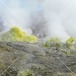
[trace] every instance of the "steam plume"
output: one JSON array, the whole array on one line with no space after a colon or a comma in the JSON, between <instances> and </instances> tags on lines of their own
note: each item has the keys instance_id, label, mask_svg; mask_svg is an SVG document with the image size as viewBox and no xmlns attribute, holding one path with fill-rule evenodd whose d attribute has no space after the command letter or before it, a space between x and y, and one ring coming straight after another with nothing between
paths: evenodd
<instances>
[{"instance_id":1,"label":"steam plume","mask_svg":"<svg viewBox=\"0 0 76 76\"><path fill-rule=\"evenodd\" d=\"M1 14L4 20L4 24L7 28L11 28L13 25L17 25L18 26L24 30L31 34L32 32L36 35L42 35L40 36L44 37L43 35L49 36L52 37L57 37L61 39L63 41L64 41L70 37L71 36L73 36L75 39L76 41L76 34L75 36L76 28L76 1L74 0L20 0L22 1L18 0L6 0L9 2L5 2L5 0L1 0L0 5L0 6L4 6L3 7L2 11L1 9L0 16Z\"/></svg>"}]
</instances>

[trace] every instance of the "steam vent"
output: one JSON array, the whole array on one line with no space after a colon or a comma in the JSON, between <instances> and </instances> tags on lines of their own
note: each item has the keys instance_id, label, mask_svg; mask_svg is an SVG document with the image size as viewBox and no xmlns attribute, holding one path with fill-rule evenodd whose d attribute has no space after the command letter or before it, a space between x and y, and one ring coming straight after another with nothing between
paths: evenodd
<instances>
[{"instance_id":1,"label":"steam vent","mask_svg":"<svg viewBox=\"0 0 76 76\"><path fill-rule=\"evenodd\" d=\"M76 0L0 0L0 76L76 76ZM14 25L16 26L13 26Z\"/></svg>"}]
</instances>

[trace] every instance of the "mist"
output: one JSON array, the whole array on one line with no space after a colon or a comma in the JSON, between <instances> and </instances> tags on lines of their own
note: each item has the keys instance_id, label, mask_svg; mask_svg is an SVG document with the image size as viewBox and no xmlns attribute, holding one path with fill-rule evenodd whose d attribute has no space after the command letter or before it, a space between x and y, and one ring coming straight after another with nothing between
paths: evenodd
<instances>
[{"instance_id":1,"label":"mist","mask_svg":"<svg viewBox=\"0 0 76 76\"><path fill-rule=\"evenodd\" d=\"M76 41L76 34L75 36L76 28L76 1L74 0L20 0L22 1L18 0L10 0L4 1L6 0L1 0L0 3L1 8L0 10L1 10L0 14L3 19L3 25L6 29L7 30L14 26L17 26L21 28L26 32L30 34L33 34L37 36L42 38L43 37L49 36L50 37L56 37L60 38L63 42L67 39L72 36Z\"/></svg>"},{"instance_id":2,"label":"mist","mask_svg":"<svg viewBox=\"0 0 76 76\"><path fill-rule=\"evenodd\" d=\"M45 18L47 21L47 26L49 35L53 37L57 37L61 39L63 41L64 41L70 37L71 37L71 36L75 38L76 41L76 34L75 36L76 28L76 8L75 10L76 6L76 1L74 0L55 0L51 1L53 0L48 1L50 0L46 0L43 2L44 14Z\"/></svg>"}]
</instances>

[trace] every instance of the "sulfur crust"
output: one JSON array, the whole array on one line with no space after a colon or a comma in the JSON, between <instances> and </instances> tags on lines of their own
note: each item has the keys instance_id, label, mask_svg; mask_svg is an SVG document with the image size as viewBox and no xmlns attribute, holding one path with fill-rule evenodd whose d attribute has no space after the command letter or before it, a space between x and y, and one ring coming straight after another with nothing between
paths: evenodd
<instances>
[{"instance_id":1,"label":"sulfur crust","mask_svg":"<svg viewBox=\"0 0 76 76\"><path fill-rule=\"evenodd\" d=\"M14 41L17 42L15 41L21 42L25 42L23 41L28 42L35 42L39 39L37 37L33 35L29 35L19 28L15 26L16 27L13 27L8 31L4 33L0 36L0 41Z\"/></svg>"}]
</instances>

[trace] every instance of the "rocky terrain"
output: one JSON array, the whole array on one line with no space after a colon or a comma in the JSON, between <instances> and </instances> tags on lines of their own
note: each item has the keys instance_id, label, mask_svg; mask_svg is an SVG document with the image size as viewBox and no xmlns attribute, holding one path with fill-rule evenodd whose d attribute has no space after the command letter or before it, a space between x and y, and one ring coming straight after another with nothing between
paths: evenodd
<instances>
[{"instance_id":1,"label":"rocky terrain","mask_svg":"<svg viewBox=\"0 0 76 76\"><path fill-rule=\"evenodd\" d=\"M32 43L20 42L0 42L0 76L76 76L76 50L71 48L67 47L67 44L62 44L61 42L60 46L61 45L60 47L52 45L55 43L51 43L50 46L51 47L45 47L43 43L41 42Z\"/></svg>"},{"instance_id":2,"label":"rocky terrain","mask_svg":"<svg viewBox=\"0 0 76 76\"><path fill-rule=\"evenodd\" d=\"M76 76L76 45L74 44L72 43L74 43L74 39L71 37L67 40L66 41L64 44L62 43L61 42L58 38L41 38L43 39L37 38L37 37L33 35L29 35L19 28L18 27L14 27L9 30L0 34L0 76Z\"/></svg>"}]
</instances>

